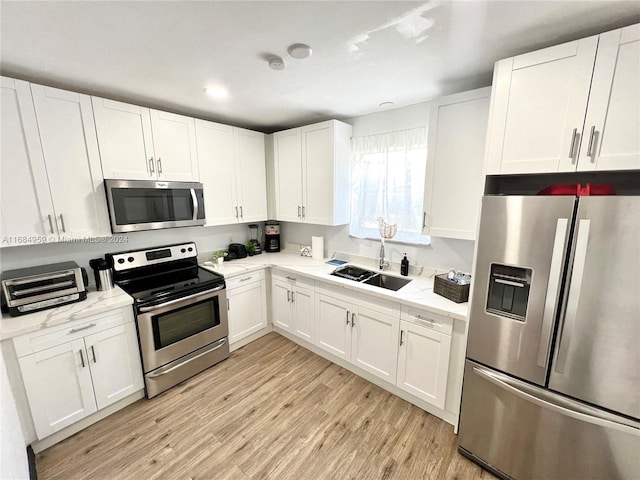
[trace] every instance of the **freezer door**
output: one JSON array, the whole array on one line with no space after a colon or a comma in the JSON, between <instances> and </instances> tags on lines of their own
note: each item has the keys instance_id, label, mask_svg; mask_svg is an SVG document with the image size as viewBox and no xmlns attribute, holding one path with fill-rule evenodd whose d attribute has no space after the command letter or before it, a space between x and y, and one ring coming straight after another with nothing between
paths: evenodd
<instances>
[{"instance_id":1,"label":"freezer door","mask_svg":"<svg viewBox=\"0 0 640 480\"><path fill-rule=\"evenodd\" d=\"M640 418L640 278L640 197L609 196L604 197L581 197L578 208L573 250L571 275L566 304L566 313L560 327L548 388L635 418Z\"/></svg>"},{"instance_id":2,"label":"freezer door","mask_svg":"<svg viewBox=\"0 0 640 480\"><path fill-rule=\"evenodd\" d=\"M640 424L569 399L507 376L467 360L465 367L463 392L458 443L461 452L473 459L518 480L536 479L640 479Z\"/></svg>"},{"instance_id":3,"label":"freezer door","mask_svg":"<svg viewBox=\"0 0 640 480\"><path fill-rule=\"evenodd\" d=\"M544 385L550 356L550 342L556 315L563 270L576 198L572 196L543 197L531 196L485 196L483 200L471 307L467 356L478 362L537 384Z\"/></svg>"}]
</instances>

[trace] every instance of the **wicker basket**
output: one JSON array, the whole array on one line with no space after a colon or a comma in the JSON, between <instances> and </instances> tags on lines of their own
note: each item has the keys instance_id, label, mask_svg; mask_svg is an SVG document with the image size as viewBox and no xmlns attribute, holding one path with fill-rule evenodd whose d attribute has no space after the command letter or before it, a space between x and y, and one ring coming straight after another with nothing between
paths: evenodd
<instances>
[{"instance_id":1,"label":"wicker basket","mask_svg":"<svg viewBox=\"0 0 640 480\"><path fill-rule=\"evenodd\" d=\"M434 293L438 294L456 303L462 303L468 301L470 286L469 284L464 285L460 285L449 280L448 280L446 272L445 274L436 275L434 279L434 287L433 289Z\"/></svg>"}]
</instances>

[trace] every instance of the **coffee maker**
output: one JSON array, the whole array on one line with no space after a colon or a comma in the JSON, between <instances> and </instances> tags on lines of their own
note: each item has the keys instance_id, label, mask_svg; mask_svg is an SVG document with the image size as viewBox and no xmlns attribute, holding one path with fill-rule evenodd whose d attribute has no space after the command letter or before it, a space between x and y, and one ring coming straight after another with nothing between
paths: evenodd
<instances>
[{"instance_id":1,"label":"coffee maker","mask_svg":"<svg viewBox=\"0 0 640 480\"><path fill-rule=\"evenodd\" d=\"M261 237L258 224L249 224L248 226L250 230L250 236L249 243L253 244L255 247L252 254L258 254L262 253L261 244L259 239L260 235Z\"/></svg>"},{"instance_id":2,"label":"coffee maker","mask_svg":"<svg viewBox=\"0 0 640 480\"><path fill-rule=\"evenodd\" d=\"M268 220L265 225L265 252L280 252L280 226L278 221Z\"/></svg>"}]
</instances>

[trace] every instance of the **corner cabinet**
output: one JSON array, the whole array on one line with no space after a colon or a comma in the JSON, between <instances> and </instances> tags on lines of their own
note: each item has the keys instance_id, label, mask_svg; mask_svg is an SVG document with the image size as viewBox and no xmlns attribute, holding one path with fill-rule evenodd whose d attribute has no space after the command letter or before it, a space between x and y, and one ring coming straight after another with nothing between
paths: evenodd
<instances>
[{"instance_id":1,"label":"corner cabinet","mask_svg":"<svg viewBox=\"0 0 640 480\"><path fill-rule=\"evenodd\" d=\"M262 133L202 120L196 119L195 126L200 179L204 186L206 226L263 221L267 219L266 174L264 136Z\"/></svg>"},{"instance_id":2,"label":"corner cabinet","mask_svg":"<svg viewBox=\"0 0 640 480\"><path fill-rule=\"evenodd\" d=\"M196 150L195 123L194 118L92 96L93 108L102 164L103 177L107 179L183 181L198 181L199 177Z\"/></svg>"},{"instance_id":3,"label":"corner cabinet","mask_svg":"<svg viewBox=\"0 0 640 480\"><path fill-rule=\"evenodd\" d=\"M546 173L597 170L640 169L640 24L632 26L499 61L495 65L486 159L486 174Z\"/></svg>"},{"instance_id":4,"label":"corner cabinet","mask_svg":"<svg viewBox=\"0 0 640 480\"><path fill-rule=\"evenodd\" d=\"M231 345L260 331L268 326L266 292L264 276L264 270L245 274L227 280L227 305L229 325L229 341Z\"/></svg>"},{"instance_id":5,"label":"corner cabinet","mask_svg":"<svg viewBox=\"0 0 640 480\"><path fill-rule=\"evenodd\" d=\"M97 142L90 96L2 77L2 144L1 176L2 214L0 219L4 246L55 241L68 238L109 235L110 231ZM12 207L19 197L21 205L20 210Z\"/></svg>"},{"instance_id":6,"label":"corner cabinet","mask_svg":"<svg viewBox=\"0 0 640 480\"><path fill-rule=\"evenodd\" d=\"M483 170L491 87L474 90L439 98L431 102L428 135L428 153L424 192L423 234L432 236L474 240L484 181Z\"/></svg>"},{"instance_id":7,"label":"corner cabinet","mask_svg":"<svg viewBox=\"0 0 640 480\"><path fill-rule=\"evenodd\" d=\"M38 440L42 439L144 388L136 330L131 307L123 308L14 338L14 343Z\"/></svg>"},{"instance_id":8,"label":"corner cabinet","mask_svg":"<svg viewBox=\"0 0 640 480\"><path fill-rule=\"evenodd\" d=\"M273 133L275 202L276 218L281 221L302 222L323 225L342 225L349 222L350 193L350 162L351 126L336 119L280 132Z\"/></svg>"}]
</instances>

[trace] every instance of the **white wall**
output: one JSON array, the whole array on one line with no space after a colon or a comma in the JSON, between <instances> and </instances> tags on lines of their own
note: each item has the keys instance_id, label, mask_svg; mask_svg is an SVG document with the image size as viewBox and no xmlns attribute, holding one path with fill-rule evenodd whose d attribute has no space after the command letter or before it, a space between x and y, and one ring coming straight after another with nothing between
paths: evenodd
<instances>
[{"instance_id":1,"label":"white wall","mask_svg":"<svg viewBox=\"0 0 640 480\"><path fill-rule=\"evenodd\" d=\"M405 251L411 264L446 269L454 268L471 272L474 246L474 241L449 239L432 237L430 246L417 246L390 242L386 242L385 250L386 258L392 262L400 262ZM283 223L281 227L282 241L307 245L311 245L311 236L324 236L325 251L340 251L357 255L376 258L379 254L380 245L379 241L357 239L349 236L349 226L327 227L315 225L292 223ZM428 126L429 110L429 101L401 108L388 110L347 120L345 121L353 126L353 137L376 134L424 126Z\"/></svg>"},{"instance_id":2,"label":"white wall","mask_svg":"<svg viewBox=\"0 0 640 480\"><path fill-rule=\"evenodd\" d=\"M29 479L29 471L25 439L21 427L18 415L15 400L9 382L2 352L0 352L0 468L0 479Z\"/></svg>"},{"instance_id":3,"label":"white wall","mask_svg":"<svg viewBox=\"0 0 640 480\"><path fill-rule=\"evenodd\" d=\"M229 243L247 243L249 236L249 230L247 224L207 227L190 227L139 232L119 235L116 237L128 240L122 243L55 243L43 245L36 245L12 247L5 247L0 250L0 266L3 271L23 267L67 261L73 261L86 268L89 274L90 283L93 283L93 273L89 266L89 259L101 257L106 253L153 247L183 242L194 241L199 252L210 252L220 249L226 249Z\"/></svg>"}]
</instances>

